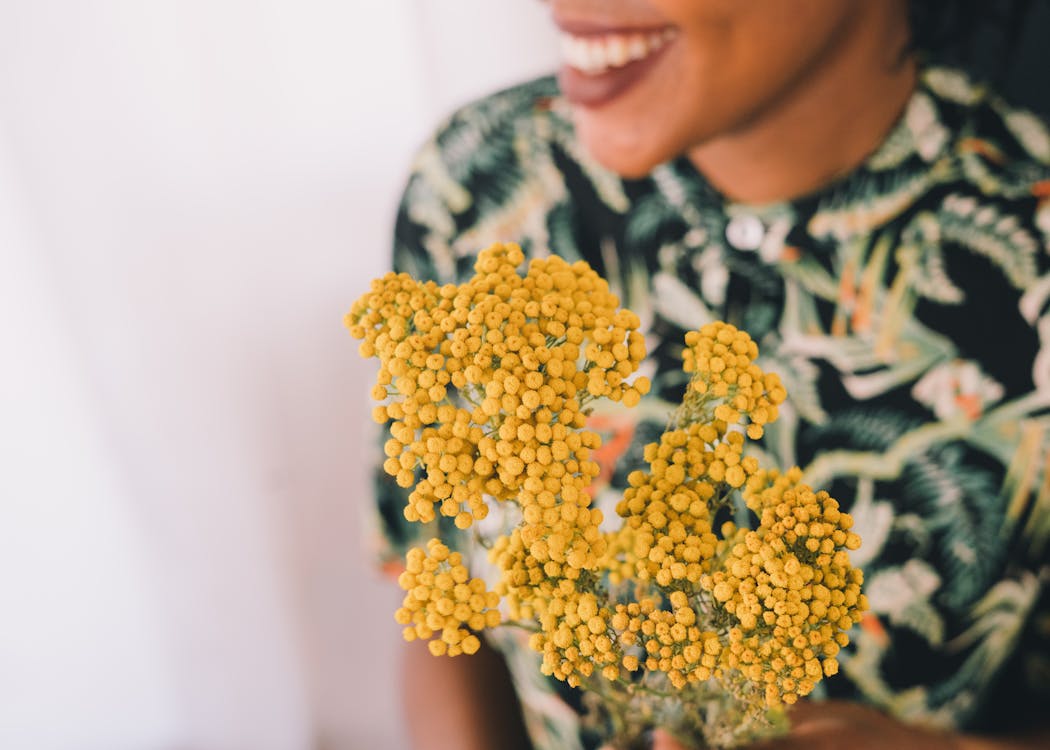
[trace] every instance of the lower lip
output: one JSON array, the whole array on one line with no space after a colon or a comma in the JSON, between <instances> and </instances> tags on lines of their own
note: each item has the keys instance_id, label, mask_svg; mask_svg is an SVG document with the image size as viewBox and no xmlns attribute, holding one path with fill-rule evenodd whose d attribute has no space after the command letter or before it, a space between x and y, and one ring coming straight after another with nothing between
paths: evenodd
<instances>
[{"instance_id":1,"label":"lower lip","mask_svg":"<svg viewBox=\"0 0 1050 750\"><path fill-rule=\"evenodd\" d=\"M674 43L670 42L642 59L631 62L619 68L612 68L600 74L590 75L565 64L559 72L558 81L562 92L568 101L574 105L593 108L601 106L624 94L645 78L659 60Z\"/></svg>"}]
</instances>

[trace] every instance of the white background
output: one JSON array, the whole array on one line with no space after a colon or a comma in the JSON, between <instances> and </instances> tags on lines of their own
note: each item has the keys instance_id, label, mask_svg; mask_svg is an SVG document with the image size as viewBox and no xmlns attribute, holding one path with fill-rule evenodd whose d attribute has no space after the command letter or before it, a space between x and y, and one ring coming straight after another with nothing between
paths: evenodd
<instances>
[{"instance_id":1,"label":"white background","mask_svg":"<svg viewBox=\"0 0 1050 750\"><path fill-rule=\"evenodd\" d=\"M369 567L367 470L362 464L370 365L358 362L341 313L387 263L394 206L414 148L455 105L495 88L554 68L554 41L543 5L530 0L0 0L0 747L10 750L330 750L404 747L395 691L396 592Z\"/></svg>"}]
</instances>

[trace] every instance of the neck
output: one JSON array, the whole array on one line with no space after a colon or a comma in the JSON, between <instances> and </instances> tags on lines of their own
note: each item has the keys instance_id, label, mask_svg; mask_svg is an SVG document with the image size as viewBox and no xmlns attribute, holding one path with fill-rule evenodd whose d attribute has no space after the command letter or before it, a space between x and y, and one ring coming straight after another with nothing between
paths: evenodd
<instances>
[{"instance_id":1,"label":"neck","mask_svg":"<svg viewBox=\"0 0 1050 750\"><path fill-rule=\"evenodd\" d=\"M693 148L688 155L707 180L730 199L750 203L766 203L795 198L813 192L860 165L886 137L903 110L916 84L916 65L913 56L900 57L908 38L906 28L888 16L860 23L852 30L845 30L836 44L767 106L731 132ZM871 24L878 24L878 33L874 33ZM874 3L876 8L893 4Z\"/></svg>"}]
</instances>

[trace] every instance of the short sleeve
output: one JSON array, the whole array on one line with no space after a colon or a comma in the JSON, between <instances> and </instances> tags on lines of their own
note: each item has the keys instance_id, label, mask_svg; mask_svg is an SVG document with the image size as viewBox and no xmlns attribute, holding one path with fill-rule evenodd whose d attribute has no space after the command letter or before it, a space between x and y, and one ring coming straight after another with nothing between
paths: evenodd
<instances>
[{"instance_id":1,"label":"short sleeve","mask_svg":"<svg viewBox=\"0 0 1050 750\"><path fill-rule=\"evenodd\" d=\"M450 264L452 241L456 225L453 208L434 181L426 163L434 158L438 147L436 136L420 151L400 201L395 222L392 253L392 267L395 272L403 272L421 280L434 280L443 283L455 281L456 274L455 263ZM401 570L401 561L406 551L438 533L430 524L411 523L403 516L409 490L401 487L383 468L385 458L384 445L390 436L386 425L375 425L371 466L371 481L375 506L375 544L378 560L383 570L396 575Z\"/></svg>"}]
</instances>

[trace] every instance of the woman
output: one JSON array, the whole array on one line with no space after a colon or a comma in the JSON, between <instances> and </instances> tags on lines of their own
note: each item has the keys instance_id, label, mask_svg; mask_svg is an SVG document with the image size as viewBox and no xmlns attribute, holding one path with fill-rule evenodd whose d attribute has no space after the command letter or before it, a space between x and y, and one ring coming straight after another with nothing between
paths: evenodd
<instances>
[{"instance_id":1,"label":"woman","mask_svg":"<svg viewBox=\"0 0 1050 750\"><path fill-rule=\"evenodd\" d=\"M1036 117L1010 107L957 70L921 65L907 0L550 0L551 16L564 36L565 62L557 83L544 79L496 95L458 112L421 152L398 218L394 260L400 270L450 281L470 269L474 252L497 239L590 262L646 324L654 389L641 418L606 415L601 424L623 451L610 457L598 500L615 496L682 391L678 372L682 333L711 319L725 319L751 332L792 399L764 445L783 465L798 464L855 515L864 544L854 563L864 567L871 610L842 661L842 674L824 682L823 701L798 708L791 736L768 747L1047 747L1037 707L1050 705L1049 501L1043 481L1050 396L1047 237L1050 232L1050 137ZM419 748L524 747L528 744L501 658L439 660L410 647L405 694ZM580 696L542 680L529 653L502 641L534 748L581 748L597 742L579 723ZM382 484L379 503L393 547L411 541L397 522L403 498ZM657 731L657 747L681 747Z\"/></svg>"}]
</instances>

